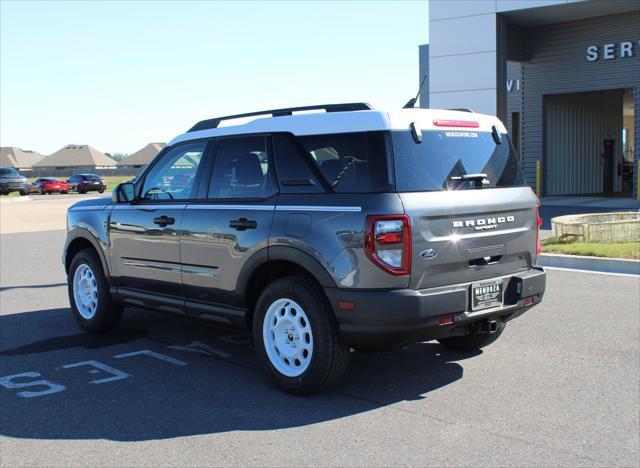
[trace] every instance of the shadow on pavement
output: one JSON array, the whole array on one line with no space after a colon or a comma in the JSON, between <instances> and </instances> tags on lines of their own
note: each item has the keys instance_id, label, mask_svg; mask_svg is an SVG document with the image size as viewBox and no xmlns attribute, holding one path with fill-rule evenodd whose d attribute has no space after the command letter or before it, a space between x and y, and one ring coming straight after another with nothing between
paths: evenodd
<instances>
[{"instance_id":1,"label":"shadow on pavement","mask_svg":"<svg viewBox=\"0 0 640 468\"><path fill-rule=\"evenodd\" d=\"M19 314L0 316L0 377L34 371L38 376L17 381L47 380L65 387L59 392L36 398L19 398L16 389L0 388L0 434L9 437L47 439L104 439L122 441L139 441L243 430L268 430L297 427L343 418L377 410L404 401L429 398L429 393L462 378L463 367L455 362L478 354L448 352L436 343L425 343L390 352L375 354L352 353L351 364L342 382L333 390L307 397L296 397L281 392L272 387L260 369L250 345L227 343L217 337L230 331L182 318L138 311L127 312L120 328L111 334L94 335L73 332L75 325L68 309L52 309ZM98 361L121 370L127 377L99 385L91 382L99 371L67 365L89 360ZM184 343L193 340L206 340L227 354L225 359L168 349L171 343ZM186 363L180 366L143 356L127 359L115 359L121 354L146 349L169 355ZM34 387L28 390L41 390L47 386Z\"/></svg>"}]
</instances>

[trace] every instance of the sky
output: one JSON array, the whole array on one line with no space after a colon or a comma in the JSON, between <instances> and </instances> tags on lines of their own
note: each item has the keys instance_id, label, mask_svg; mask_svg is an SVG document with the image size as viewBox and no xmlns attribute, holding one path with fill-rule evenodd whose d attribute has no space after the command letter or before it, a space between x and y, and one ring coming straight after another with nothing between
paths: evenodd
<instances>
[{"instance_id":1,"label":"sky","mask_svg":"<svg viewBox=\"0 0 640 468\"><path fill-rule=\"evenodd\" d=\"M381 108L398 108L418 92L418 45L428 43L428 1L286 2L94 2L36 2L0 0L0 146L15 146L49 155L69 143L90 144L105 153L133 153L149 142L167 142L202 119L257 110L315 104L364 101Z\"/></svg>"}]
</instances>

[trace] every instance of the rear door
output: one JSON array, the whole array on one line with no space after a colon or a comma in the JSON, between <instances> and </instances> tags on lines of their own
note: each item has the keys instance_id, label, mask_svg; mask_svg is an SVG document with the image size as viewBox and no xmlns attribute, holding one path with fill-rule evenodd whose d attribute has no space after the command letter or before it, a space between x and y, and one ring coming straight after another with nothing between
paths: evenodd
<instances>
[{"instance_id":1,"label":"rear door","mask_svg":"<svg viewBox=\"0 0 640 468\"><path fill-rule=\"evenodd\" d=\"M516 153L506 135L502 135L502 143L497 145L490 132L470 131L422 130L422 143L416 143L408 131L392 132L396 185L406 213L411 217L413 243L410 288L419 289L469 282L516 273L531 267L536 256L536 196L525 183ZM472 178L464 181L464 176L486 173L487 178Z\"/></svg>"},{"instance_id":2,"label":"rear door","mask_svg":"<svg viewBox=\"0 0 640 468\"><path fill-rule=\"evenodd\" d=\"M240 273L247 262L254 261L262 255L266 259L269 236L275 208L277 193L269 137L260 136L222 138L216 143L209 176L204 178L198 199L189 203L185 211L182 227L181 245L182 279L187 300L187 310L196 313L206 312L218 314L222 321L234 320L228 315L229 310L221 312L210 304L243 306L243 298L236 293Z\"/></svg>"},{"instance_id":3,"label":"rear door","mask_svg":"<svg viewBox=\"0 0 640 468\"><path fill-rule=\"evenodd\" d=\"M195 181L206 146L205 141L180 145L168 151L150 170L139 183L141 198L137 203L119 203L114 206L109 224L111 265L112 273L118 286L165 295L181 296L182 282L180 259L179 236L184 210L195 189Z\"/></svg>"}]
</instances>

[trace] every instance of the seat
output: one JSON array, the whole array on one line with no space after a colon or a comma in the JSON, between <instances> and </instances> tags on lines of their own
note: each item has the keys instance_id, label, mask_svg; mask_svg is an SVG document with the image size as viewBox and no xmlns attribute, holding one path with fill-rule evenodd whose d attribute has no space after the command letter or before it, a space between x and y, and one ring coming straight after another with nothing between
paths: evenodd
<instances>
[{"instance_id":1,"label":"seat","mask_svg":"<svg viewBox=\"0 0 640 468\"><path fill-rule=\"evenodd\" d=\"M235 196L254 196L258 197L262 196L265 177L263 173L259 157L253 153L247 153L234 159L234 163L233 191Z\"/></svg>"}]
</instances>

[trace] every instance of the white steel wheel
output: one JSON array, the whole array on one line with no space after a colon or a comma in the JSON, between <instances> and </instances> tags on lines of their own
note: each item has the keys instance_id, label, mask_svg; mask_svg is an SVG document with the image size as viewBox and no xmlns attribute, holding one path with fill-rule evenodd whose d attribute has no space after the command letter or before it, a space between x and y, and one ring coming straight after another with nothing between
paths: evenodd
<instances>
[{"instance_id":1,"label":"white steel wheel","mask_svg":"<svg viewBox=\"0 0 640 468\"><path fill-rule=\"evenodd\" d=\"M313 353L313 334L309 320L302 307L296 302L290 299L282 298L274 301L268 308L263 321L263 341L266 353L271 363L276 370L287 377L298 377L306 371L312 359Z\"/></svg>"},{"instance_id":2,"label":"white steel wheel","mask_svg":"<svg viewBox=\"0 0 640 468\"><path fill-rule=\"evenodd\" d=\"M98 308L98 290L96 278L90 266L86 264L80 264L75 271L73 281L73 289L75 305L79 314L85 319L89 320L93 318Z\"/></svg>"}]
</instances>

